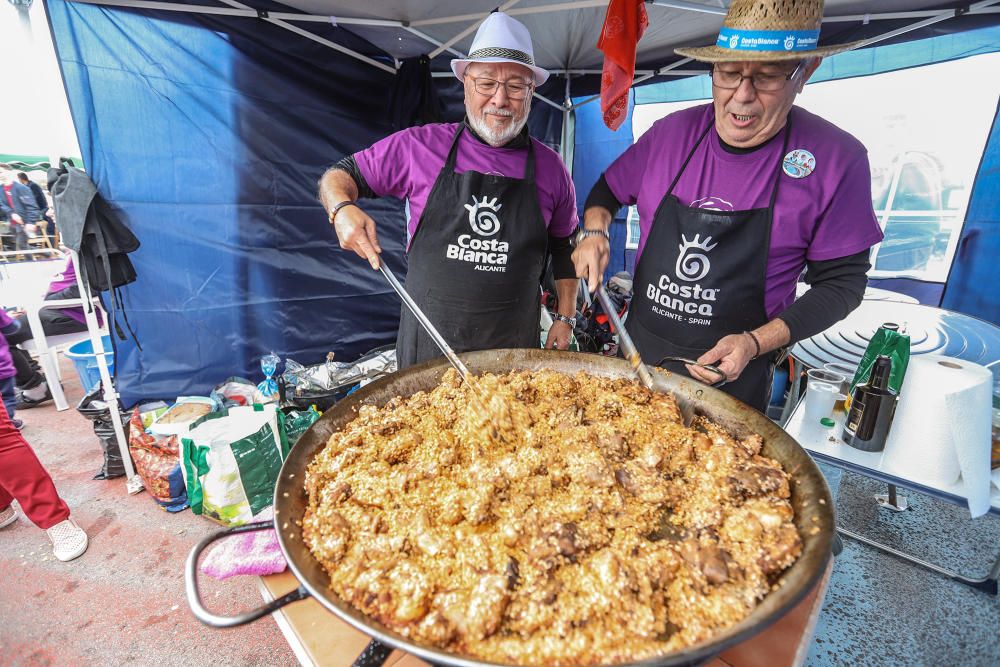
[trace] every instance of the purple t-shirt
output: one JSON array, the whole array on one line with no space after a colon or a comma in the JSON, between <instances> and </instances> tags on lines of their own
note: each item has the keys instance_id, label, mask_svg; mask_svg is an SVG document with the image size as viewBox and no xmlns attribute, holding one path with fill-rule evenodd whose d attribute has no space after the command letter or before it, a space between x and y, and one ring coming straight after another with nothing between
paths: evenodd
<instances>
[{"instance_id":1,"label":"purple t-shirt","mask_svg":"<svg viewBox=\"0 0 1000 667\"><path fill-rule=\"evenodd\" d=\"M48 285L47 294L52 294L67 288L76 284L76 272L71 258L68 259L63 272ZM60 314L85 324L86 320L82 307L59 309ZM103 322L99 309L96 313L98 324L102 326Z\"/></svg>"},{"instance_id":2,"label":"purple t-shirt","mask_svg":"<svg viewBox=\"0 0 1000 667\"><path fill-rule=\"evenodd\" d=\"M0 380L7 379L16 375L16 370L10 352L8 342L4 336L0 334ZM0 330L4 329L12 324L14 320L10 316L6 311L0 308ZM28 326L25 322L24 326Z\"/></svg>"},{"instance_id":3,"label":"purple t-shirt","mask_svg":"<svg viewBox=\"0 0 1000 667\"><path fill-rule=\"evenodd\" d=\"M434 183L445 162L458 125L453 123L425 125L398 131L353 156L369 187L379 196L395 196L408 201L407 248L417 227ZM550 236L563 238L572 235L577 227L576 196L573 182L557 153L533 138L536 179L540 208ZM478 140L466 129L460 138L456 159L456 173L475 171L523 179L528 148L494 148Z\"/></svg>"},{"instance_id":4,"label":"purple t-shirt","mask_svg":"<svg viewBox=\"0 0 1000 667\"><path fill-rule=\"evenodd\" d=\"M815 261L835 259L855 254L878 243L883 237L872 207L870 170L865 147L854 137L825 120L801 108L792 107L792 128L787 150L805 149L815 157L815 171L801 179L782 173L773 217L765 287L765 306L769 319L774 317L794 302L796 282L807 260ZM677 112L658 121L611 165L604 175L610 188L620 202L637 205L641 231L638 252L641 256L657 207L700 134L715 120L712 103ZM723 149L714 127L700 144L672 192L683 206L730 211L768 207L785 137L783 130L758 150L745 154L730 154Z\"/></svg>"}]
</instances>

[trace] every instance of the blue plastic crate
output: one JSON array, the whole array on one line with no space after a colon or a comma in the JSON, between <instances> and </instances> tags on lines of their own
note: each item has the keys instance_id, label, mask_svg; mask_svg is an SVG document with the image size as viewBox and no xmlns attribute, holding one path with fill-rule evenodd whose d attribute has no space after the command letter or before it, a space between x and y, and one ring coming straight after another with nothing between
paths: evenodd
<instances>
[{"instance_id":1,"label":"blue plastic crate","mask_svg":"<svg viewBox=\"0 0 1000 667\"><path fill-rule=\"evenodd\" d=\"M88 339L72 345L65 353L66 357L72 360L85 393L89 393L101 382L100 371L97 360L97 356L94 352L92 342ZM110 336L104 335L102 339L102 344L105 351L105 357L110 375L114 374L114 358Z\"/></svg>"}]
</instances>

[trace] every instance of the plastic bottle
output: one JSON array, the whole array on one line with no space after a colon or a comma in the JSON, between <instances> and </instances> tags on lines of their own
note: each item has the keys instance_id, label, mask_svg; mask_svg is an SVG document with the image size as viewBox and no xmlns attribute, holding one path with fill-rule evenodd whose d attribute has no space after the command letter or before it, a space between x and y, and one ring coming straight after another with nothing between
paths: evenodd
<instances>
[{"instance_id":1,"label":"plastic bottle","mask_svg":"<svg viewBox=\"0 0 1000 667\"><path fill-rule=\"evenodd\" d=\"M846 444L864 451L881 451L884 447L895 409L898 394L888 386L892 368L892 359L886 355L879 355L873 366L868 381L855 387L850 408L842 436Z\"/></svg>"}]
</instances>

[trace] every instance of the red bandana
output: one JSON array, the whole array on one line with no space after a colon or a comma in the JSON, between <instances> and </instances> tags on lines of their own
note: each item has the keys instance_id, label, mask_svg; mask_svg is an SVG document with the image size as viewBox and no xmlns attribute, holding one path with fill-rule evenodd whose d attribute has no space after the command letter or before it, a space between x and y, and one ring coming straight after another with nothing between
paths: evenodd
<instances>
[{"instance_id":1,"label":"red bandana","mask_svg":"<svg viewBox=\"0 0 1000 667\"><path fill-rule=\"evenodd\" d=\"M604 122L613 131L618 129L627 115L628 97L634 76L637 44L648 24L647 14L642 0L610 0L605 20L597 46L605 55L601 86L601 103Z\"/></svg>"}]
</instances>

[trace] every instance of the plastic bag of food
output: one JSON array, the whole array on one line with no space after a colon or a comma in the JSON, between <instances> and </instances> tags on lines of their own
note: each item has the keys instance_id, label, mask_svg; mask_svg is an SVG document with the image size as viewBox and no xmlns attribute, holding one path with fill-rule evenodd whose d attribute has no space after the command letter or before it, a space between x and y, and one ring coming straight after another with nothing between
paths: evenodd
<instances>
[{"instance_id":1,"label":"plastic bag of food","mask_svg":"<svg viewBox=\"0 0 1000 667\"><path fill-rule=\"evenodd\" d=\"M294 446L301 436L314 423L318 420L321 415L313 406L308 409L300 411L293 410L286 413L284 419L284 434L287 441L287 446L289 450Z\"/></svg>"},{"instance_id":2,"label":"plastic bag of food","mask_svg":"<svg viewBox=\"0 0 1000 667\"><path fill-rule=\"evenodd\" d=\"M186 433L191 425L197 420L214 411L219 407L212 398L200 396L180 396L171 407L157 417L149 427L150 432L154 435L161 437L167 437L173 435L180 436Z\"/></svg>"},{"instance_id":3,"label":"plastic bag of food","mask_svg":"<svg viewBox=\"0 0 1000 667\"><path fill-rule=\"evenodd\" d=\"M209 414L192 424L187 434L181 438L181 457L183 474L192 510L196 514L202 514L227 526L238 526L249 522L273 503L273 493L281 466L289 447L282 433L283 416L273 404L232 408Z\"/></svg>"},{"instance_id":4,"label":"plastic bag of food","mask_svg":"<svg viewBox=\"0 0 1000 667\"><path fill-rule=\"evenodd\" d=\"M273 351L261 358L261 368L265 378L262 382L257 385L257 392L255 395L255 401L262 403L270 403L278 400L279 387L274 377L281 359Z\"/></svg>"},{"instance_id":5,"label":"plastic bag of food","mask_svg":"<svg viewBox=\"0 0 1000 667\"><path fill-rule=\"evenodd\" d=\"M219 409L237 406L253 405L256 387L251 381L241 377L232 376L228 378L214 389L210 396L219 404Z\"/></svg>"},{"instance_id":6,"label":"plastic bag of food","mask_svg":"<svg viewBox=\"0 0 1000 667\"><path fill-rule=\"evenodd\" d=\"M130 418L129 441L129 448L136 471L147 490L158 504L170 512L179 512L188 507L188 499L181 468L179 452L180 448L177 436L158 437L146 431L142 426L144 417L136 407Z\"/></svg>"}]
</instances>

